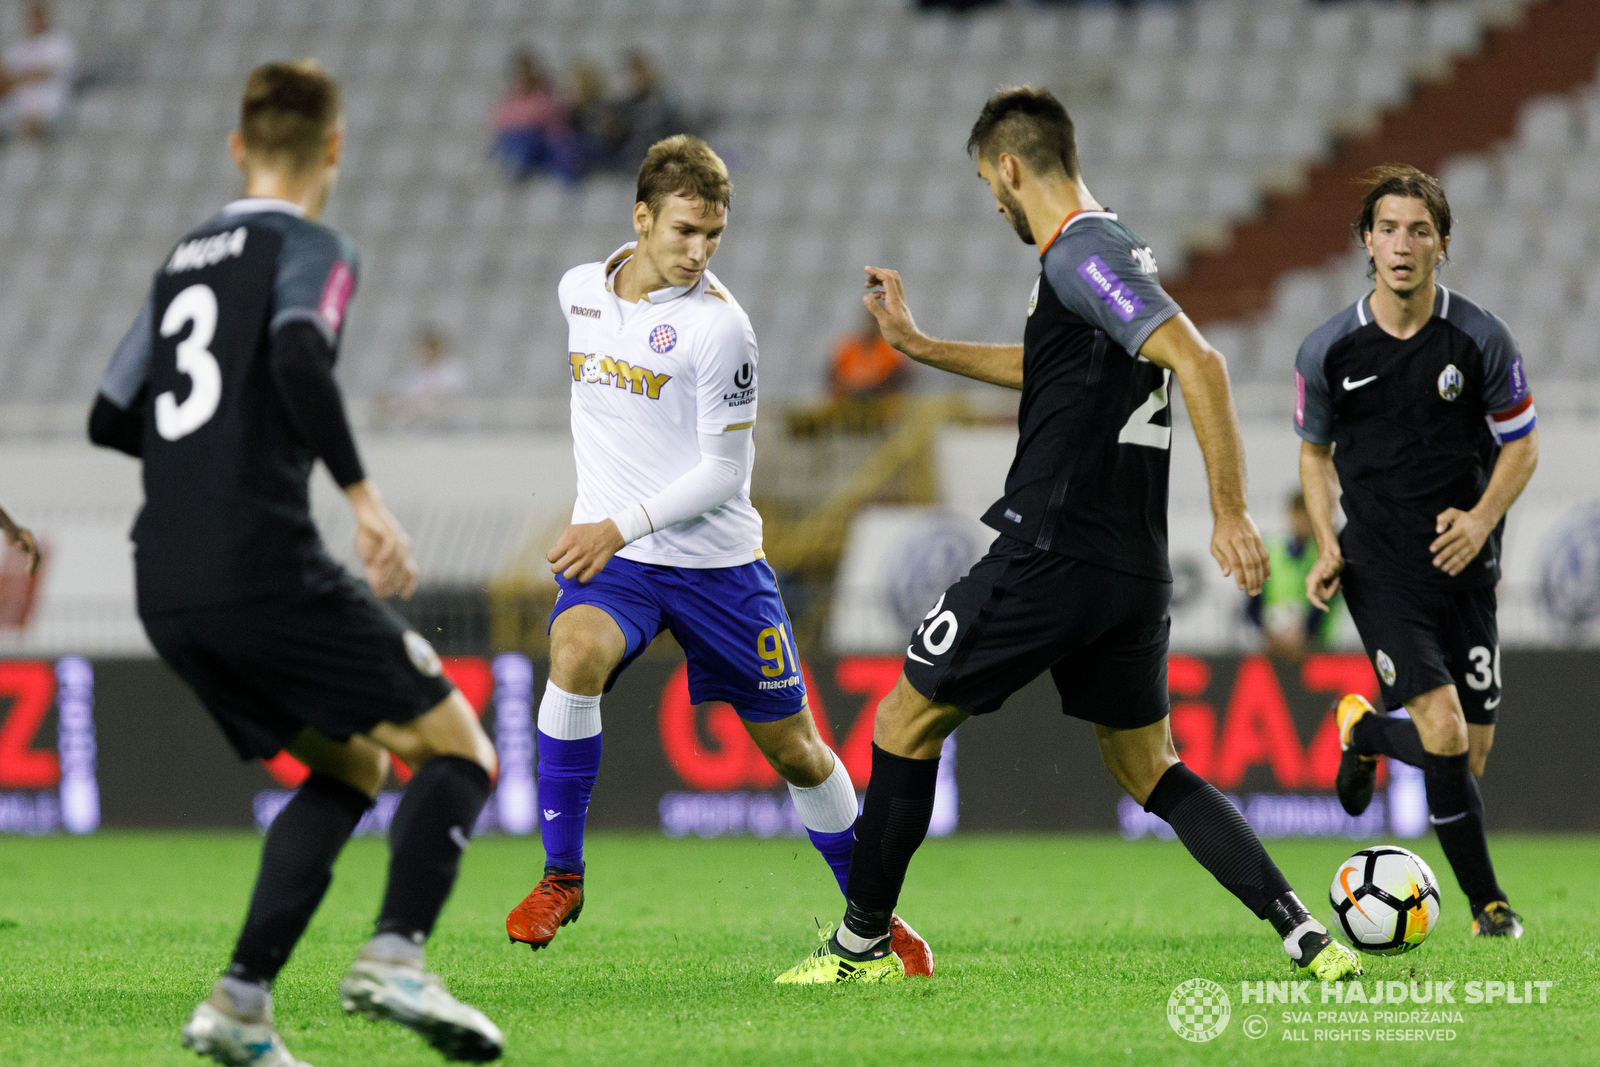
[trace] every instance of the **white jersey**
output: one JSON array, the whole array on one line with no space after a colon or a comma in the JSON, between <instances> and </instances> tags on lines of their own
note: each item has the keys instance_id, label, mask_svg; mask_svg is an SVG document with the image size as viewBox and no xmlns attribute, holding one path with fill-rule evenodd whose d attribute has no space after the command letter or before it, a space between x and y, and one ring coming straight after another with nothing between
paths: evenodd
<instances>
[{"instance_id":1,"label":"white jersey","mask_svg":"<svg viewBox=\"0 0 1600 1067\"><path fill-rule=\"evenodd\" d=\"M636 247L630 242L602 261L569 269L558 287L558 297L569 328L568 356L572 377L571 420L578 485L572 523L599 522L651 497L700 463L699 434L716 435L753 426L756 416L757 343L746 313L708 269L692 287L659 289L632 305L613 292L615 273ZM705 514L634 540L616 555L643 563L692 568L741 566L762 558L762 520L750 501L748 476L737 495ZM753 441L746 468L753 467Z\"/></svg>"}]
</instances>

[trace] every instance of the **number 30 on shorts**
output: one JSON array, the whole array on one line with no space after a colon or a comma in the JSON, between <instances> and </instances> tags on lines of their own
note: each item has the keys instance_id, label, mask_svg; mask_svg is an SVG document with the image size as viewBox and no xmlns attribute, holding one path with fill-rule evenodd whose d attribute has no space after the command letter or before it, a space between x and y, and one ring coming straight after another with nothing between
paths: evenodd
<instances>
[{"instance_id":1,"label":"number 30 on shorts","mask_svg":"<svg viewBox=\"0 0 1600 1067\"><path fill-rule=\"evenodd\" d=\"M761 673L766 677L775 678L791 671L799 671L800 661L786 627L766 627L757 635L756 650L758 657L767 662L761 668ZM786 667L785 654L786 647L788 654L788 664Z\"/></svg>"},{"instance_id":2,"label":"number 30 on shorts","mask_svg":"<svg viewBox=\"0 0 1600 1067\"><path fill-rule=\"evenodd\" d=\"M941 594L940 598L927 614L917 631L927 652L936 657L948 651L955 641L959 625L958 619L952 610L943 609L945 595Z\"/></svg>"}]
</instances>

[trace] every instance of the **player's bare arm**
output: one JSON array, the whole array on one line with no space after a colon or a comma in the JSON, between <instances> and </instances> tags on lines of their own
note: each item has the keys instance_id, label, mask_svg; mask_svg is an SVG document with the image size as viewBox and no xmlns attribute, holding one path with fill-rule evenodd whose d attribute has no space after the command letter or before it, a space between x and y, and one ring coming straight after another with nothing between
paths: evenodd
<instances>
[{"instance_id":1,"label":"player's bare arm","mask_svg":"<svg viewBox=\"0 0 1600 1067\"><path fill-rule=\"evenodd\" d=\"M863 299L865 307L874 316L885 339L890 345L920 363L963 376L1013 389L1022 388L1023 346L961 342L936 339L922 332L915 322L905 297L901 279L897 271L869 266L865 268L867 292Z\"/></svg>"},{"instance_id":2,"label":"player's bare arm","mask_svg":"<svg viewBox=\"0 0 1600 1067\"><path fill-rule=\"evenodd\" d=\"M1531 479L1538 462L1538 430L1534 429L1524 436L1506 443L1502 448L1492 472L1489 484L1477 504L1469 512L1449 507L1438 515L1436 529L1440 535L1430 546L1434 566L1452 576L1459 574L1481 551L1485 542Z\"/></svg>"},{"instance_id":3,"label":"player's bare arm","mask_svg":"<svg viewBox=\"0 0 1600 1067\"><path fill-rule=\"evenodd\" d=\"M0 510L0 532L10 544L29 558L29 574L37 572L40 561L40 552L35 538L31 531L16 524L2 507Z\"/></svg>"},{"instance_id":4,"label":"player's bare arm","mask_svg":"<svg viewBox=\"0 0 1600 1067\"><path fill-rule=\"evenodd\" d=\"M409 599L418 585L418 571L409 537L384 504L376 487L369 479L347 486L344 491L357 525L356 548L365 565L367 579L374 593L381 597L399 596Z\"/></svg>"},{"instance_id":5,"label":"player's bare arm","mask_svg":"<svg viewBox=\"0 0 1600 1067\"><path fill-rule=\"evenodd\" d=\"M1301 485L1318 547L1318 558L1307 578L1306 598L1318 609L1327 611L1331 600L1339 591L1344 561L1333 523L1334 507L1339 495L1338 480L1332 457L1333 446L1302 441L1299 460Z\"/></svg>"},{"instance_id":6,"label":"player's bare arm","mask_svg":"<svg viewBox=\"0 0 1600 1067\"><path fill-rule=\"evenodd\" d=\"M1268 553L1247 507L1245 458L1237 416L1234 409L1225 358L1204 339L1186 315L1180 313L1156 328L1139 352L1143 357L1174 372L1181 386L1189 414L1206 463L1214 521L1211 551L1225 575L1234 578L1240 589L1254 596L1259 593L1269 572Z\"/></svg>"},{"instance_id":7,"label":"player's bare arm","mask_svg":"<svg viewBox=\"0 0 1600 1067\"><path fill-rule=\"evenodd\" d=\"M608 518L598 522L569 525L547 555L553 573L585 583L597 576L609 561L626 543L616 523Z\"/></svg>"}]
</instances>

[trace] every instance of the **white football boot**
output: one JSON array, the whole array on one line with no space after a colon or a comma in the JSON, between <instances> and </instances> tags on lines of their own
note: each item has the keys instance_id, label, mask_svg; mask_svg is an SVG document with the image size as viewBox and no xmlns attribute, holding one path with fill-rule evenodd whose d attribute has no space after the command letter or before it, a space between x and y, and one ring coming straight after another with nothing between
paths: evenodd
<instances>
[{"instance_id":1,"label":"white football boot","mask_svg":"<svg viewBox=\"0 0 1600 1067\"><path fill-rule=\"evenodd\" d=\"M419 962L382 957L372 952L370 944L359 956L339 986L341 1004L346 1012L361 1014L372 1020L387 1020L414 1030L448 1059L479 1063L493 1061L502 1055L504 1040L501 1030L481 1012L457 1000L446 991L435 974L425 973Z\"/></svg>"},{"instance_id":2,"label":"white football boot","mask_svg":"<svg viewBox=\"0 0 1600 1067\"><path fill-rule=\"evenodd\" d=\"M182 1046L230 1067L311 1067L290 1054L274 1028L269 994L264 1010L257 1012L242 1012L237 1008L219 980L214 986L210 997L198 1005L191 1019L182 1030Z\"/></svg>"}]
</instances>

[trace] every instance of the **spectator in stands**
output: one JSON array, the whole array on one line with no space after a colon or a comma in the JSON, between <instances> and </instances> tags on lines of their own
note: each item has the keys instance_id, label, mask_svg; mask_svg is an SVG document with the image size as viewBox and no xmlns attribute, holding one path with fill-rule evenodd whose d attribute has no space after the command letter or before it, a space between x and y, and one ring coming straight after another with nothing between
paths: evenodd
<instances>
[{"instance_id":1,"label":"spectator in stands","mask_svg":"<svg viewBox=\"0 0 1600 1067\"><path fill-rule=\"evenodd\" d=\"M835 343L830 363L829 386L831 396L836 400L859 397L882 396L904 391L910 380L910 360L885 341L872 314L865 314L859 331L841 336Z\"/></svg>"},{"instance_id":2,"label":"spectator in stands","mask_svg":"<svg viewBox=\"0 0 1600 1067\"><path fill-rule=\"evenodd\" d=\"M580 179L583 173L583 159L570 123L570 107L531 49L522 47L512 55L511 84L496 106L493 118L494 139L491 154L500 160L513 180L522 181L541 171L553 172L570 182Z\"/></svg>"},{"instance_id":3,"label":"spectator in stands","mask_svg":"<svg viewBox=\"0 0 1600 1067\"><path fill-rule=\"evenodd\" d=\"M27 36L6 49L0 60L0 139L20 133L35 137L42 136L59 128L71 104L78 61L77 47L70 35L54 28L51 10L46 2L33 2L27 8Z\"/></svg>"},{"instance_id":4,"label":"spectator in stands","mask_svg":"<svg viewBox=\"0 0 1600 1067\"><path fill-rule=\"evenodd\" d=\"M384 411L404 421L424 420L435 414L448 399L465 394L468 386L467 366L464 361L450 353L447 339L439 327L429 324L418 333L418 360L401 375L396 388L383 402Z\"/></svg>"},{"instance_id":5,"label":"spectator in stands","mask_svg":"<svg viewBox=\"0 0 1600 1067\"><path fill-rule=\"evenodd\" d=\"M1262 631L1268 653L1274 657L1297 662L1309 652L1327 648L1336 631L1336 604L1326 612L1316 609L1306 597L1306 578L1318 556L1311 522L1303 494L1296 491L1288 501L1289 532L1286 536L1267 538L1271 572L1260 595L1251 599L1248 608L1249 619Z\"/></svg>"},{"instance_id":6,"label":"spectator in stands","mask_svg":"<svg viewBox=\"0 0 1600 1067\"><path fill-rule=\"evenodd\" d=\"M629 79L629 91L621 102L622 112L627 124L628 134L619 163L630 168L644 158L649 147L663 138L685 132L692 132L683 109L664 87L658 69L650 57L642 49L631 49L625 58Z\"/></svg>"},{"instance_id":7,"label":"spectator in stands","mask_svg":"<svg viewBox=\"0 0 1600 1067\"><path fill-rule=\"evenodd\" d=\"M589 171L610 169L619 165L619 155L628 138L628 121L622 103L611 96L605 74L598 65L588 59L579 59L572 67L572 91L571 123L578 140L585 168Z\"/></svg>"}]
</instances>

